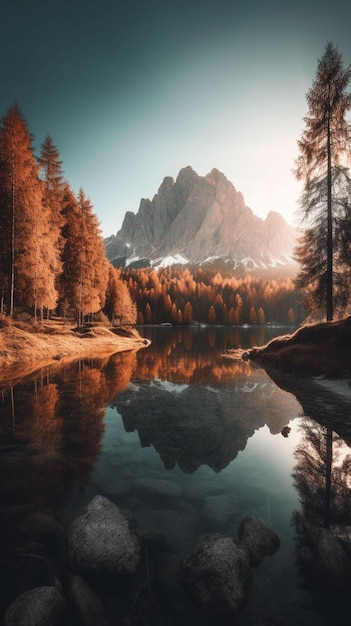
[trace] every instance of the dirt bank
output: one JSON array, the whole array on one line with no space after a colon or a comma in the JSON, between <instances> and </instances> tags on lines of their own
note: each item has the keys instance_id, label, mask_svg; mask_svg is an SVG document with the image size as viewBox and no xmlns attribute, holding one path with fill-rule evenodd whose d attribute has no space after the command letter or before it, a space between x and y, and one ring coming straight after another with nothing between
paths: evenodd
<instances>
[{"instance_id":1,"label":"dirt bank","mask_svg":"<svg viewBox=\"0 0 351 626\"><path fill-rule=\"evenodd\" d=\"M342 320L306 325L296 330L295 333L274 339L264 346L251 349L244 353L243 357L262 364L265 368L269 367L293 374L305 376L324 376L328 378L351 378L351 316Z\"/></svg>"},{"instance_id":2,"label":"dirt bank","mask_svg":"<svg viewBox=\"0 0 351 626\"><path fill-rule=\"evenodd\" d=\"M3 326L0 330L0 382L17 379L30 373L46 365L62 363L77 358L111 354L127 350L136 350L149 345L148 340L142 338L135 329L126 329L122 328L110 329L100 326L87 325L79 329L71 325L55 322L46 322L35 332L29 332L11 325Z\"/></svg>"}]
</instances>

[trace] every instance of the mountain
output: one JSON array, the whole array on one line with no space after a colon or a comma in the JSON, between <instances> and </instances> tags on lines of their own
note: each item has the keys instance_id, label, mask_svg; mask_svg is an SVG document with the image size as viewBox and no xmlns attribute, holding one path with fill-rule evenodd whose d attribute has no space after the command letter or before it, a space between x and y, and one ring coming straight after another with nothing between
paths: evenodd
<instances>
[{"instance_id":1,"label":"mountain","mask_svg":"<svg viewBox=\"0 0 351 626\"><path fill-rule=\"evenodd\" d=\"M278 212L270 212L264 220L255 215L245 204L243 196L223 174L215 168L204 177L200 176L189 166L180 170L176 180L170 177L165 178L152 200L142 199L137 213L127 212L120 230L105 240L106 256L114 265L139 266L152 265L156 267L181 263L193 263L200 264L222 259L233 267L243 265L248 269L263 268L291 264L296 235L295 229L287 223Z\"/></svg>"}]
</instances>

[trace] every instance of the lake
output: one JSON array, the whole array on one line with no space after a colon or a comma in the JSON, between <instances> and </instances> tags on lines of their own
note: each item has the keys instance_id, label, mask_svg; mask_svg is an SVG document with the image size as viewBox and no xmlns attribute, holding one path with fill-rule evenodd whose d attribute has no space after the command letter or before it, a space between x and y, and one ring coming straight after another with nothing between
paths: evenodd
<instances>
[{"instance_id":1,"label":"lake","mask_svg":"<svg viewBox=\"0 0 351 626\"><path fill-rule=\"evenodd\" d=\"M27 550L36 551L23 530L35 514L43 513L67 526L97 493L111 499L145 536L162 538L150 548L148 568L156 568L162 552L184 558L205 534L219 533L235 538L240 521L247 515L254 515L275 529L281 541L279 550L252 569L253 582L248 601L238 616L237 625L271 624L320 626L350 624L350 609L342 591L332 589L306 560L306 537L310 528L327 527L344 540L351 534L350 480L351 452L351 400L312 382L268 372L249 362L224 358L225 350L257 346L290 329L267 327L200 327L192 328L142 327L139 332L152 341L150 347L105 358L80 360L64 367L46 368L11 387L0 387L1 529L2 533L1 562L2 610L15 593L17 569L11 565ZM178 588L167 599L169 613L160 616L158 590L148 585L147 594L153 593L158 612L137 623L180 626L186 623L179 615L191 613L191 604ZM192 618L192 626L212 624L206 616Z\"/></svg>"}]
</instances>

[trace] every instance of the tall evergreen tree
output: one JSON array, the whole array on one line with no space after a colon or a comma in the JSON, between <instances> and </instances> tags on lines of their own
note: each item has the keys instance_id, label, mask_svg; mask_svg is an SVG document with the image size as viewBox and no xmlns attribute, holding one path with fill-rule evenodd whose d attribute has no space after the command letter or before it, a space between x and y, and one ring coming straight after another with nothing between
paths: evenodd
<instances>
[{"instance_id":1,"label":"tall evergreen tree","mask_svg":"<svg viewBox=\"0 0 351 626\"><path fill-rule=\"evenodd\" d=\"M62 231L65 221L64 214L63 216L65 192L67 184L64 177L59 152L48 134L41 146L41 152L38 160L40 167L43 189L43 204L45 209L48 213L48 219L47 226L48 232L47 236L51 243L50 255L48 256L47 261L50 265L54 277L56 290L60 293L61 278L62 272L62 260L61 258L64 242Z\"/></svg>"},{"instance_id":2,"label":"tall evergreen tree","mask_svg":"<svg viewBox=\"0 0 351 626\"><path fill-rule=\"evenodd\" d=\"M63 253L63 287L65 308L75 312L79 325L85 317L91 315L101 310L104 306L108 279L108 263L106 259L103 242L97 218L93 211L90 201L81 189L77 199L67 185L65 196L65 212L66 224L63 230L65 241Z\"/></svg>"},{"instance_id":3,"label":"tall evergreen tree","mask_svg":"<svg viewBox=\"0 0 351 626\"><path fill-rule=\"evenodd\" d=\"M62 272L59 282L59 312L65 316L76 315L75 299L75 295L79 281L79 264L78 260L79 254L79 210L77 200L68 183L67 184L64 191L63 200L63 209L64 225L62 229L63 244L62 245Z\"/></svg>"},{"instance_id":4,"label":"tall evergreen tree","mask_svg":"<svg viewBox=\"0 0 351 626\"><path fill-rule=\"evenodd\" d=\"M345 294L348 289L343 276L343 264L345 259L342 252L344 236L343 224L350 207L350 186L351 182L347 166L347 153L350 143L350 129L346 116L351 107L351 96L346 90L351 77L351 67L344 68L341 55L330 41L322 58L319 62L314 82L306 97L310 113L304 118L305 129L298 143L299 151L295 172L297 179L305 182L301 199L302 217L308 227L301 238L296 250L296 255L302 266L296 281L298 287L308 288L313 305L320 310L325 310L327 320L333 320L334 308L345 309Z\"/></svg>"},{"instance_id":5,"label":"tall evergreen tree","mask_svg":"<svg viewBox=\"0 0 351 626\"><path fill-rule=\"evenodd\" d=\"M64 224L63 209L63 198L67 184L65 180L62 168L62 163L58 149L56 148L50 135L47 135L41 146L41 152L38 160L40 167L44 190L43 194L44 198L44 203L49 207L51 215L50 222L60 230Z\"/></svg>"},{"instance_id":6,"label":"tall evergreen tree","mask_svg":"<svg viewBox=\"0 0 351 626\"><path fill-rule=\"evenodd\" d=\"M52 273L47 261L50 251L51 242L48 236L49 213L43 205L42 186L39 176L39 168L35 158L31 135L28 129L27 123L18 105L14 104L3 118L0 130L0 193L1 239L2 250L0 271L4 296L4 306L9 314L13 315L15 304L25 308L32 307L35 316L39 307L53 308L56 304L56 293L53 283Z\"/></svg>"},{"instance_id":7,"label":"tall evergreen tree","mask_svg":"<svg viewBox=\"0 0 351 626\"><path fill-rule=\"evenodd\" d=\"M86 238L84 245L85 247L85 272L86 280L90 294L87 298L96 299L98 306L89 310L92 314L104 308L108 278L108 268L109 264L106 258L104 244L99 222L89 198L85 194L84 190L80 189L78 195L78 203L83 220L83 224L85 228Z\"/></svg>"},{"instance_id":8,"label":"tall evergreen tree","mask_svg":"<svg viewBox=\"0 0 351 626\"><path fill-rule=\"evenodd\" d=\"M104 310L113 326L117 320L118 324L136 324L137 312L136 306L131 297L127 283L123 279L121 275L121 270L116 268L109 264L108 269L108 280Z\"/></svg>"}]
</instances>

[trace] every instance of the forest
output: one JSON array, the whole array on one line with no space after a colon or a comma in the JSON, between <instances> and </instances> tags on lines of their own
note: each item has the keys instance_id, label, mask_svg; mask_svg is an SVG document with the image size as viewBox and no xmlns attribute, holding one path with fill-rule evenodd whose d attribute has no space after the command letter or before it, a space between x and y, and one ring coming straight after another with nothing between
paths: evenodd
<instances>
[{"instance_id":1,"label":"forest","mask_svg":"<svg viewBox=\"0 0 351 626\"><path fill-rule=\"evenodd\" d=\"M15 103L3 118L0 133L0 313L15 318L25 318L29 316L36 321L55 313L66 318L75 320L79 326L85 320L108 319L112 324L116 320L132 323L136 320L136 309L125 284L120 277L120 271L112 267L106 259L103 239L96 214L88 197L81 188L76 196L64 177L59 152L48 135L42 145L39 157L34 155L33 140L26 121L19 107Z\"/></svg>"},{"instance_id":2,"label":"forest","mask_svg":"<svg viewBox=\"0 0 351 626\"><path fill-rule=\"evenodd\" d=\"M261 324L272 322L297 324L304 316L300 296L291 279L270 280L251 276L236 278L229 272L220 272L210 268L190 268L132 269L115 268L107 260L98 218L88 197L82 188L75 194L64 176L59 152L48 134L40 148L39 157L35 155L32 136L19 105L15 103L2 119L0 130L0 314L17 319L32 319L36 322L55 314L74 321L79 325L87 321L99 321L114 324L161 324L186 325L196 322L211 324Z\"/></svg>"},{"instance_id":3,"label":"forest","mask_svg":"<svg viewBox=\"0 0 351 626\"><path fill-rule=\"evenodd\" d=\"M133 300L137 306L137 322L151 324L169 323L173 325L197 322L208 324L227 324L231 325L276 323L285 324L299 324L305 316L301 302L302 296L296 290L292 278L266 279L248 274L244 277L235 277L231 271L221 273L215 269L197 267L192 273L188 267L173 267L156 270L124 270L122 275L127 284Z\"/></svg>"}]
</instances>

